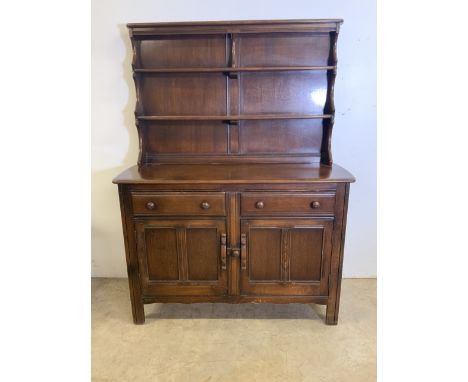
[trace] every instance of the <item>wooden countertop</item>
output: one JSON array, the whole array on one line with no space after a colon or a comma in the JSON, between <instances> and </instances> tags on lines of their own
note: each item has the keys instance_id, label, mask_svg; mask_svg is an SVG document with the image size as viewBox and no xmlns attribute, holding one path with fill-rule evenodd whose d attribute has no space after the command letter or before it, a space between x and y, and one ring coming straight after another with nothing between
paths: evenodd
<instances>
[{"instance_id":1,"label":"wooden countertop","mask_svg":"<svg viewBox=\"0 0 468 382\"><path fill-rule=\"evenodd\" d=\"M129 168L113 179L113 183L120 184L171 184L194 183L202 184L207 183L234 184L253 183L302 183L325 182L354 182L355 178L346 170L338 165L334 164L330 167L313 164L160 164L158 165L150 165L139 168L135 166Z\"/></svg>"}]
</instances>

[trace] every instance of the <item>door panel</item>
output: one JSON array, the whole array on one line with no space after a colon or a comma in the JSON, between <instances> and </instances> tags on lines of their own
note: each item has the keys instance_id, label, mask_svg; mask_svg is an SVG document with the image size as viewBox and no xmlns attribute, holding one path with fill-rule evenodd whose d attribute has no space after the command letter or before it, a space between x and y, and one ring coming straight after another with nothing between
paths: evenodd
<instances>
[{"instance_id":1,"label":"door panel","mask_svg":"<svg viewBox=\"0 0 468 382\"><path fill-rule=\"evenodd\" d=\"M264 280L280 280L281 274L280 260L281 252L281 230L272 228L255 228L251 230L250 239L250 252L256 254L250 258L250 279L259 281Z\"/></svg>"},{"instance_id":2,"label":"door panel","mask_svg":"<svg viewBox=\"0 0 468 382\"><path fill-rule=\"evenodd\" d=\"M227 277L226 270L222 270L219 258L221 254L221 238L226 232L224 219L192 220L153 220L137 219L135 223L140 275L144 295L149 296L157 295L162 296L193 295L205 296L226 294L227 288Z\"/></svg>"},{"instance_id":3,"label":"door panel","mask_svg":"<svg viewBox=\"0 0 468 382\"><path fill-rule=\"evenodd\" d=\"M320 281L322 264L323 234L323 229L318 227L314 228L298 228L290 230L290 236L291 238L290 245L291 250L289 279L293 281Z\"/></svg>"},{"instance_id":4,"label":"door panel","mask_svg":"<svg viewBox=\"0 0 468 382\"><path fill-rule=\"evenodd\" d=\"M329 218L301 219L273 219L263 220L243 219L241 225L241 232L246 239L245 249L242 253L244 265L241 270L241 295L328 295L328 278L332 245L333 218Z\"/></svg>"},{"instance_id":5,"label":"door panel","mask_svg":"<svg viewBox=\"0 0 468 382\"><path fill-rule=\"evenodd\" d=\"M218 230L215 228L187 228L186 232L187 250L188 274L188 280L218 280L219 260L219 238Z\"/></svg>"},{"instance_id":6,"label":"door panel","mask_svg":"<svg viewBox=\"0 0 468 382\"><path fill-rule=\"evenodd\" d=\"M150 280L156 280L160 281L169 280L179 280L179 267L177 253L177 237L175 228L154 228L146 231L145 238L145 243L147 258L148 276Z\"/></svg>"}]
</instances>

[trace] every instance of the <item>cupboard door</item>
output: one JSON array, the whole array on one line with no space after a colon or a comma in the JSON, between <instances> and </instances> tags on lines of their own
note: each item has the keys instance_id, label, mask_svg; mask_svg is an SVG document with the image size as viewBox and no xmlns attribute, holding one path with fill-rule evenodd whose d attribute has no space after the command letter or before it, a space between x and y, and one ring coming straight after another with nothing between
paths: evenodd
<instances>
[{"instance_id":1,"label":"cupboard door","mask_svg":"<svg viewBox=\"0 0 468 382\"><path fill-rule=\"evenodd\" d=\"M312 295L326 296L328 292L328 277L330 269L330 260L332 245L333 217L317 219L242 220L241 227L241 294L246 295Z\"/></svg>"},{"instance_id":2,"label":"cupboard door","mask_svg":"<svg viewBox=\"0 0 468 382\"><path fill-rule=\"evenodd\" d=\"M225 221L221 219L197 220L142 220L136 220L137 248L142 286L144 295L172 296L183 295L197 295L201 296L226 294L227 286L227 279L225 262L226 254L226 238Z\"/></svg>"}]
</instances>

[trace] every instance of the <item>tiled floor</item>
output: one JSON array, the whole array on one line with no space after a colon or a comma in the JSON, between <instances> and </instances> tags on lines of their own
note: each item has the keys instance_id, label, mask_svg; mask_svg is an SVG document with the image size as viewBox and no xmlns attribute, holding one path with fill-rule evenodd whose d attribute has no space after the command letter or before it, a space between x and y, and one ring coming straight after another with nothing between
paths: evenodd
<instances>
[{"instance_id":1,"label":"tiled floor","mask_svg":"<svg viewBox=\"0 0 468 382\"><path fill-rule=\"evenodd\" d=\"M285 381L289 382L302 381L364 382L376 380L376 279L343 279L339 325L327 327L322 320L326 307L313 305L231 304L161 304L145 305L146 323L142 325L134 325L132 321L127 279L92 279L92 369L93 381L132 382L149 381L153 382L185 381L190 382L227 381Z\"/></svg>"}]
</instances>

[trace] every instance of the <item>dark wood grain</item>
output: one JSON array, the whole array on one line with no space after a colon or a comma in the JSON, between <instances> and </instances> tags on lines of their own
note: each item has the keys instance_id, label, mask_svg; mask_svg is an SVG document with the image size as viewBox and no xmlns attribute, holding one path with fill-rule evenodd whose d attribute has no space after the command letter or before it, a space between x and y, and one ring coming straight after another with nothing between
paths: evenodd
<instances>
[{"instance_id":1,"label":"dark wood grain","mask_svg":"<svg viewBox=\"0 0 468 382\"><path fill-rule=\"evenodd\" d=\"M201 73L193 74L185 74L180 73L171 75L157 74L150 74L146 75L140 79L142 106L146 115L178 115L183 116L197 114L204 114L225 115L227 111L226 108L226 80L224 76Z\"/></svg>"},{"instance_id":2,"label":"dark wood grain","mask_svg":"<svg viewBox=\"0 0 468 382\"><path fill-rule=\"evenodd\" d=\"M254 34L242 34L240 40L239 48L240 60L239 66L244 67L296 66L328 66L327 56L329 51L330 40L327 33L318 34L306 33L280 33L268 34L256 33Z\"/></svg>"},{"instance_id":3,"label":"dark wood grain","mask_svg":"<svg viewBox=\"0 0 468 382\"><path fill-rule=\"evenodd\" d=\"M205 35L179 36L176 35L142 40L138 51L139 55L139 69L153 69L160 68L162 71L186 67L194 67L200 69L227 65L226 59L225 40L225 35Z\"/></svg>"},{"instance_id":4,"label":"dark wood grain","mask_svg":"<svg viewBox=\"0 0 468 382\"><path fill-rule=\"evenodd\" d=\"M173 154L177 155L184 154L227 154L228 146L228 126L217 121L198 121L190 120L180 121L145 121L146 127L144 130L145 150L145 158L168 154Z\"/></svg>"},{"instance_id":5,"label":"dark wood grain","mask_svg":"<svg viewBox=\"0 0 468 382\"><path fill-rule=\"evenodd\" d=\"M333 94L337 65L337 40L341 19L331 20L290 20L128 24L133 50L132 66L136 90L135 115L140 147L138 165L128 169L114 179L119 191L133 319L136 324L145 323L144 304L159 302L193 303L197 302L260 303L316 303L326 305L326 324L337 324L338 318L349 185L355 179L350 173L332 162L331 142L335 111Z\"/></svg>"},{"instance_id":6,"label":"dark wood grain","mask_svg":"<svg viewBox=\"0 0 468 382\"><path fill-rule=\"evenodd\" d=\"M238 144L240 153L245 154L309 154L320 155L320 150L322 138L322 121L318 119L296 119L286 120L275 119L271 120L247 120L242 122L239 126L239 131Z\"/></svg>"},{"instance_id":7,"label":"dark wood grain","mask_svg":"<svg viewBox=\"0 0 468 382\"><path fill-rule=\"evenodd\" d=\"M325 115L324 108L326 98L327 80L326 72L315 72L292 72L274 73L270 72L254 73L242 73L240 76L240 95L241 99L240 106L240 113L245 115L274 114Z\"/></svg>"}]
</instances>

